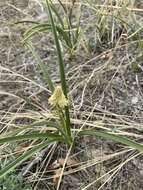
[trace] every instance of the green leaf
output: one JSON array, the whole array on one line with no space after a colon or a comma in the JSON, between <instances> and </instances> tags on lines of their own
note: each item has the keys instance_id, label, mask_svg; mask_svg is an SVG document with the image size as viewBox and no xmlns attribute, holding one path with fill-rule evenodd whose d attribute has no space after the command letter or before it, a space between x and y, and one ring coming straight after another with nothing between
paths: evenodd
<instances>
[{"instance_id":1,"label":"green leaf","mask_svg":"<svg viewBox=\"0 0 143 190\"><path fill-rule=\"evenodd\" d=\"M61 80L62 88L63 91L65 96L67 97L67 90L66 81L64 68L64 64L63 57L59 41L57 33L57 31L54 21L51 10L50 5L50 4L49 0L46 0L47 7L51 23L53 34L56 46L58 57L60 72L60 76ZM70 119L69 110L68 106L65 107L66 123L67 130L66 132L69 137L70 139L71 137L70 123ZM70 140L71 142L71 139Z\"/></svg>"},{"instance_id":2,"label":"green leaf","mask_svg":"<svg viewBox=\"0 0 143 190\"><path fill-rule=\"evenodd\" d=\"M18 135L19 132L24 132L29 131L30 133L30 130L40 127L47 127L47 128L49 127L55 129L53 130L55 133L55 130L62 132L59 130L58 123L52 122L53 121L49 121L45 119L42 120L42 119L39 121L37 121L32 123L28 125L15 125L15 128L17 129L13 129L12 132L6 132L8 133L4 134L4 137L1 133L0 138L2 135L3 139L6 135L6 137L10 137Z\"/></svg>"},{"instance_id":3,"label":"green leaf","mask_svg":"<svg viewBox=\"0 0 143 190\"><path fill-rule=\"evenodd\" d=\"M51 10L49 3L49 0L46 0L49 14L52 28L54 38L56 46L58 58L59 62L60 74L62 86L63 91L66 97L67 97L67 92L66 81L64 67L63 57L59 41L57 33L57 31L53 18Z\"/></svg>"},{"instance_id":4,"label":"green leaf","mask_svg":"<svg viewBox=\"0 0 143 190\"><path fill-rule=\"evenodd\" d=\"M29 150L23 154L23 155L19 157L9 164L5 166L5 167L0 170L0 178L1 178L8 173L12 171L19 165L24 161L33 155L33 154L46 146L48 146L46 145L50 142L44 142L44 143L37 145L33 148L30 150Z\"/></svg>"},{"instance_id":5,"label":"green leaf","mask_svg":"<svg viewBox=\"0 0 143 190\"><path fill-rule=\"evenodd\" d=\"M35 25L28 29L24 34L24 38L22 42L24 43L30 39L28 38L30 38L35 35L35 34L40 32L44 32L51 29L51 25L47 23L38 23L35 27Z\"/></svg>"},{"instance_id":6,"label":"green leaf","mask_svg":"<svg viewBox=\"0 0 143 190\"><path fill-rule=\"evenodd\" d=\"M15 136L11 136L3 138L0 139L0 144L8 143L13 142L25 140L39 139L43 139L47 138L49 140L55 140L59 141L64 139L60 136L61 135L55 134L49 133L51 134L45 133L33 133L31 134L21 135Z\"/></svg>"},{"instance_id":7,"label":"green leaf","mask_svg":"<svg viewBox=\"0 0 143 190\"><path fill-rule=\"evenodd\" d=\"M33 26L24 33L24 37L22 42L25 43L27 42L25 41L27 41L37 33L42 32L47 32L45 31L50 30L52 29L51 24L45 23L38 23L35 27L35 25ZM56 28L58 32L60 38L63 39L67 46L67 47L72 48L72 44L67 31L65 31L62 27L56 26Z\"/></svg>"},{"instance_id":8,"label":"green leaf","mask_svg":"<svg viewBox=\"0 0 143 190\"><path fill-rule=\"evenodd\" d=\"M132 148L134 148L141 152L143 152L143 144L138 143L130 139L117 134L113 134L105 131L91 130L84 130L80 132L79 133L80 136L86 135L91 136L96 136L101 137L107 139L113 140L114 141L119 142L128 146Z\"/></svg>"},{"instance_id":9,"label":"green leaf","mask_svg":"<svg viewBox=\"0 0 143 190\"><path fill-rule=\"evenodd\" d=\"M62 37L66 44L69 48L72 48L73 46L71 42L71 39L70 39L67 31L66 31L62 28L58 26L56 26L58 32L60 37Z\"/></svg>"},{"instance_id":10,"label":"green leaf","mask_svg":"<svg viewBox=\"0 0 143 190\"><path fill-rule=\"evenodd\" d=\"M54 12L57 17L59 22L64 29L64 27L63 19L61 17L61 15L60 15L52 2L51 0L51 8L53 12ZM62 8L64 8L63 4L61 4Z\"/></svg>"}]
</instances>

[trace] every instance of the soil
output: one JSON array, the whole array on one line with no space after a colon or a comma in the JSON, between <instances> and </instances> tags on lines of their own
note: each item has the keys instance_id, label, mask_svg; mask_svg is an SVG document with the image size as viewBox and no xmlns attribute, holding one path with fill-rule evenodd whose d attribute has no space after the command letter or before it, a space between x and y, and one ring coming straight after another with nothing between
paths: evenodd
<instances>
[{"instance_id":1,"label":"soil","mask_svg":"<svg viewBox=\"0 0 143 190\"><path fill-rule=\"evenodd\" d=\"M72 102L71 108L73 117L80 119L88 119L88 121L104 123L103 126L116 130L116 126L121 125L123 132L132 134L142 142L143 104L143 76L142 49L139 44L132 41L128 42L119 35L114 45L107 43L103 40L102 44L96 43L94 30L91 26L85 33L86 37L89 41L90 51L87 52L85 48L81 45L73 58L70 59L66 51L64 55L66 73L70 91L69 95ZM37 64L28 49L24 48L21 43L22 35L29 24L17 25L13 24L20 20L46 20L46 15L41 5L38 1L27 0L23 1L13 0L0 0L0 72L0 117L2 120L4 113L15 112L25 112L31 109L37 111L48 110L48 98L50 93L46 85L42 79L42 75ZM128 150L122 145L109 140L104 140L96 138L84 137L75 141L75 149L71 151L70 158L79 163L83 162L91 165L81 170L79 166L74 168L66 169L67 172L72 173L64 176L61 183L60 190L79 190L96 180L99 177L105 174L115 167L137 154L136 150ZM103 178L92 185L87 189L92 190L98 189L105 183L102 189L107 190L143 190L143 158L141 154L133 158L120 168L112 177L108 174ZM56 189L56 185L51 177L54 175L52 171L48 173L54 162L61 158L65 158L68 150L66 146L62 144L58 144L53 148L52 159L45 157L42 162L38 163L29 175L25 176L25 181L31 184L33 189L45 190L49 189L53 190ZM59 84L59 80L57 60L53 39L50 32L50 33L37 35L33 40L33 42L38 51L41 58L49 67L52 77L56 84ZM90 11L83 8L83 14L81 18L81 27L85 27L88 23L92 23L95 19ZM37 108L28 103L24 104L20 98L26 98L31 96L31 100L41 106ZM108 156L126 150L126 152L108 159ZM40 174L34 175L37 170L44 171L42 176ZM26 124L27 120L20 120L19 123ZM140 13L139 18L142 23L142 16ZM137 6L142 6L138 0ZM137 67L131 67L134 62ZM93 164L89 161L93 159ZM77 172L73 171L77 167ZM47 167L47 171L43 170ZM42 164L45 164L43 169ZM141 136L139 139L137 135Z\"/></svg>"}]
</instances>

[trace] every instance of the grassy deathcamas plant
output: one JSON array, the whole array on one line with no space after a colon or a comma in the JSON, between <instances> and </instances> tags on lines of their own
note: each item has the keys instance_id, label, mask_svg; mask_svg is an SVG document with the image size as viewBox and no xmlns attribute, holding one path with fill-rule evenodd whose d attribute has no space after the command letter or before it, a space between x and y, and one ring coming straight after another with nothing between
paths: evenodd
<instances>
[{"instance_id":1,"label":"grassy deathcamas plant","mask_svg":"<svg viewBox=\"0 0 143 190\"><path fill-rule=\"evenodd\" d=\"M102 138L109 139L118 142L122 143L130 147L142 152L143 150L143 145L125 137L118 135L115 133L104 130L89 130L81 129L77 130L77 134L73 136L72 131L70 113L69 109L70 103L68 96L68 87L66 83L65 69L64 64L63 57L59 40L59 30L55 23L53 15L55 12L52 2L50 0L46 0L46 9L48 13L50 20L50 25L45 26L45 32L47 26L50 26L52 31L56 47L59 66L61 84L59 86L55 86L49 74L47 66L43 63L35 48L29 40L24 39L25 45L29 48L38 64L39 64L40 68L43 73L44 79L52 93L51 97L49 98L49 102L52 108L53 118L50 122L46 120L39 122L37 126L47 125L45 126L54 128L54 130L50 132L38 132L34 132L28 131L29 127L36 127L37 123L34 123L30 126L26 126L27 132L19 135L20 129L4 136L1 135L0 142L1 145L7 143L29 140L42 140L40 144L36 145L32 148L30 148L17 158L9 164L5 165L0 172L0 177L2 177L11 171L19 165L24 161L30 157L36 152L46 147L49 142L60 141L66 143L67 145L71 145L73 143L74 139L85 135L92 136L96 136ZM37 25L37 30L40 30L41 28ZM54 116L56 117L56 121L54 123ZM30 39L28 35L27 39Z\"/></svg>"}]
</instances>

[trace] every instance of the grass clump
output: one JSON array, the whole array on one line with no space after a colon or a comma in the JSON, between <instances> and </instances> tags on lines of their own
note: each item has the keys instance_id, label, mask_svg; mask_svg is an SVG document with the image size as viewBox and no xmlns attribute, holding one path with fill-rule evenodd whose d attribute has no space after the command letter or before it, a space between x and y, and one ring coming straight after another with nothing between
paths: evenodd
<instances>
[{"instance_id":1,"label":"grass clump","mask_svg":"<svg viewBox=\"0 0 143 190\"><path fill-rule=\"evenodd\" d=\"M143 153L143 145L129 138L124 137L113 131L105 129L85 129L82 127L76 130L72 128L70 112L70 100L68 92L68 86L66 78L65 68L63 56L62 46L66 45L68 51L70 55L73 55L76 48L79 36L79 31L80 25L73 29L72 18L72 11L75 1L73 1L72 8L67 12L68 9L59 1L60 5L66 16L66 20L64 24L57 10L56 6L50 0L46 0L45 3L48 14L49 22L39 23L35 22L31 28L27 30L24 36L23 42L26 47L28 47L39 66L43 74L43 79L47 85L50 91L51 95L49 99L49 103L51 104L51 111L50 109L51 117L49 121L45 115L40 115L41 120L38 124L34 122L30 125L24 126L24 129L18 129L11 133L5 134L5 136L0 139L0 144L10 143L11 142L27 140L32 141L43 140L39 142L34 146L30 148L12 162L1 169L0 173L0 177L4 177L8 173L12 171L20 164L24 161L29 158L35 153L46 147L49 143L54 142L63 142L67 144L70 148L73 146L75 138L79 138L82 136L94 136L115 141L137 150ZM60 85L55 85L49 73L49 69L41 59L34 46L31 41L31 38L38 32L45 32L50 30L52 32L55 44L58 61L60 81ZM101 9L96 15L98 18L97 23L97 27L99 31L100 36L98 41L102 41L106 34L108 35L108 31L111 31L107 20L111 15L107 18L107 13L108 9L106 10ZM117 12L112 15L113 20L112 24L112 34L114 34L114 25L117 20L121 22L121 17L119 17L119 12ZM37 126L40 128L34 132L30 130ZM113 42L114 36L109 34L110 41ZM46 130L43 130L44 126L46 126ZM57 19L59 23L57 25ZM106 3L104 6L107 7ZM127 25L123 27L126 28Z\"/></svg>"},{"instance_id":2,"label":"grass clump","mask_svg":"<svg viewBox=\"0 0 143 190\"><path fill-rule=\"evenodd\" d=\"M33 189L29 186L31 185L24 184L23 178L19 176L13 172L14 173L11 173L7 175L0 179L0 190L31 190Z\"/></svg>"}]
</instances>

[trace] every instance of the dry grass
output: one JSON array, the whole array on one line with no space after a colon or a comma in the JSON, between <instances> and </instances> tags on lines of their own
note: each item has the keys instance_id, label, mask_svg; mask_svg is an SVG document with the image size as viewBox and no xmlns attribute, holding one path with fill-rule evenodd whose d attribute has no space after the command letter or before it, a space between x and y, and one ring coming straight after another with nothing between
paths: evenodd
<instances>
[{"instance_id":1,"label":"dry grass","mask_svg":"<svg viewBox=\"0 0 143 190\"><path fill-rule=\"evenodd\" d=\"M143 84L142 73L142 15L143 9L137 7L133 0L130 5L128 1L118 1L115 6L111 5L111 1L106 1L102 6L99 2L87 1L77 1L75 8L81 16L81 32L74 58L70 59L66 51L65 52L66 73L70 91L69 94L71 100L72 132L76 132L82 128L88 129L99 128L108 130L114 133L133 138L140 142L142 141L143 104L142 99L143 92L142 88ZM26 133L27 130L34 131L54 131L54 128L50 127L37 125L36 127L30 126L31 121L40 122L44 119L50 120L54 118L49 109L48 100L50 93L45 84L43 83L41 74L34 60L29 52L23 48L19 42L21 35L27 26L23 25L21 27L10 25L19 19L19 14L21 19L45 19L45 15L41 1L29 1L29 7L21 5L15 5L10 1L7 3L1 3L1 26L0 37L1 41L0 48L1 53L0 58L0 126L1 137L7 134L13 133L17 130L21 130L19 134ZM59 178L57 189L68 189L68 184L71 189L106 189L110 190L115 189L128 189L132 190L139 189L142 184L141 154L132 149L127 148L122 145L109 141L100 140L93 138L85 137L77 140L75 150L68 149L65 145L52 144L49 147L47 155L37 164L31 169L25 179L30 182L35 189L45 188L46 189L54 189L55 185L53 181L54 173L54 169L49 170L53 163L61 157L65 159ZM58 74L55 67L56 57L54 48L51 39L51 34L41 34L36 36L33 41L39 52L43 61L49 65L52 75L53 80L58 84L59 80ZM26 144L19 144L21 150L16 150L14 145L4 145L0 147L1 157L1 163L6 164L11 157L13 158L33 146L38 142L34 141ZM73 166L72 170L68 170L66 164L68 158L77 159L77 165ZM134 178L135 184L131 182L132 178L131 169L135 169L135 175L140 179ZM64 1L67 7L72 4L68 1ZM25 164L29 163L38 156L36 155ZM19 173L24 166L23 165L18 170ZM139 169L136 165L140 163ZM128 172L125 176L124 171ZM129 181L127 184L125 180Z\"/></svg>"}]
</instances>

